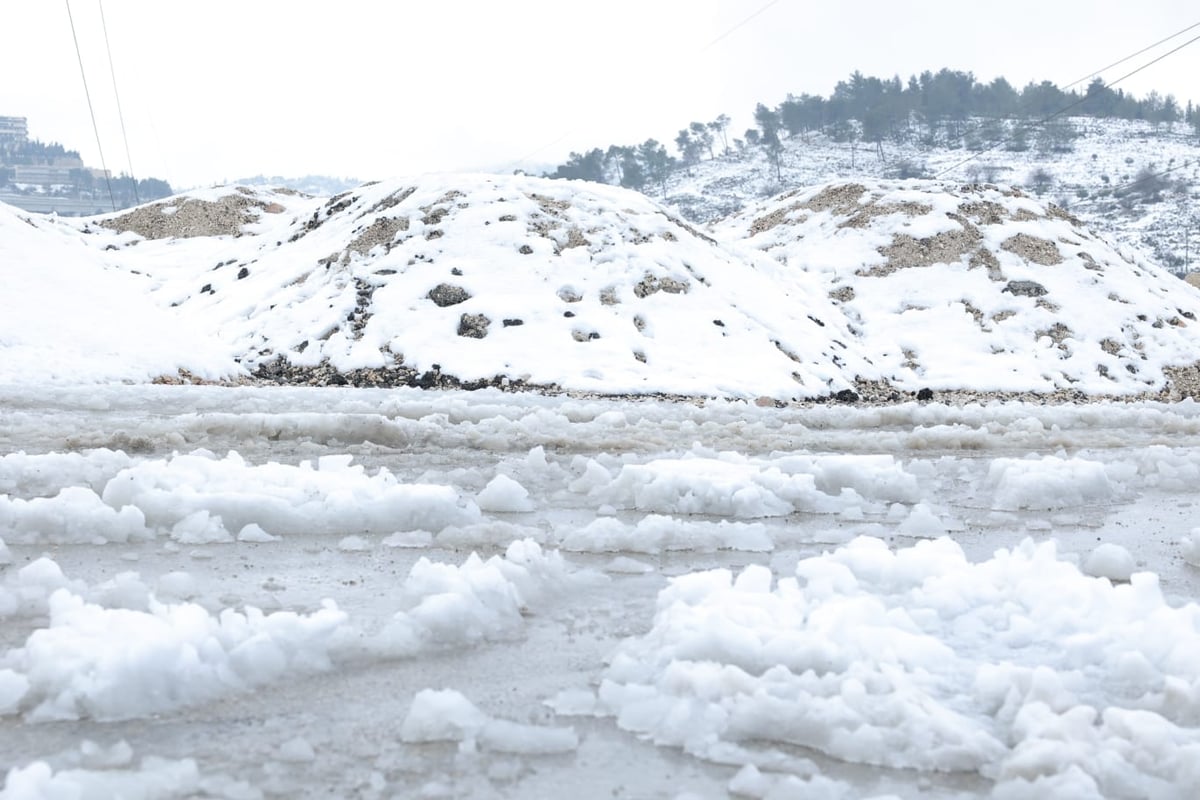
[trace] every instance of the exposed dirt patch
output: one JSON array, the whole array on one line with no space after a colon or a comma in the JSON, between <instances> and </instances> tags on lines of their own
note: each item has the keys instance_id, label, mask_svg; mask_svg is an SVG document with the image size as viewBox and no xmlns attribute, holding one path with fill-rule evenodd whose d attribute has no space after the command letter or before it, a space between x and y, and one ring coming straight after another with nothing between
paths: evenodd
<instances>
[{"instance_id":1,"label":"exposed dirt patch","mask_svg":"<svg viewBox=\"0 0 1200 800\"><path fill-rule=\"evenodd\" d=\"M407 187L407 188L397 191L375 203L359 217L368 216L391 208L403 202L416 191L416 187Z\"/></svg>"},{"instance_id":2,"label":"exposed dirt patch","mask_svg":"<svg viewBox=\"0 0 1200 800\"><path fill-rule=\"evenodd\" d=\"M569 201L556 199L548 196L535 193L528 193L527 197L537 203L542 212L552 217L561 218L565 216L565 212L570 209L571 205Z\"/></svg>"},{"instance_id":3,"label":"exposed dirt patch","mask_svg":"<svg viewBox=\"0 0 1200 800\"><path fill-rule=\"evenodd\" d=\"M567 242L561 246L563 250L578 247L589 247L591 243L584 235L578 227L570 226L567 232Z\"/></svg>"},{"instance_id":4,"label":"exposed dirt patch","mask_svg":"<svg viewBox=\"0 0 1200 800\"><path fill-rule=\"evenodd\" d=\"M671 294L687 294L690 290L690 284L685 281L679 281L669 277L660 278L647 272L645 277L635 285L633 290L636 297L644 298L657 292L662 291Z\"/></svg>"},{"instance_id":5,"label":"exposed dirt patch","mask_svg":"<svg viewBox=\"0 0 1200 800\"><path fill-rule=\"evenodd\" d=\"M842 303L849 302L855 299L855 289L851 286L842 286L832 290L828 293L828 297L836 302Z\"/></svg>"},{"instance_id":6,"label":"exposed dirt patch","mask_svg":"<svg viewBox=\"0 0 1200 800\"><path fill-rule=\"evenodd\" d=\"M409 227L409 219L405 217L379 217L349 243L347 250L364 256L372 249L377 246L383 246L389 252L397 232L407 231Z\"/></svg>"},{"instance_id":7,"label":"exposed dirt patch","mask_svg":"<svg viewBox=\"0 0 1200 800\"><path fill-rule=\"evenodd\" d=\"M859 198L868 191L865 185L854 183L830 186L799 206L815 212L828 211L841 215L848 215L857 210L860 205Z\"/></svg>"},{"instance_id":8,"label":"exposed dirt patch","mask_svg":"<svg viewBox=\"0 0 1200 800\"><path fill-rule=\"evenodd\" d=\"M140 207L118 217L97 221L100 226L119 232L132 232L146 239L207 237L212 236L241 236L243 226L256 220L255 209L265 209L267 204L240 193L225 196L216 201L211 201L188 198L181 201L162 202Z\"/></svg>"},{"instance_id":9,"label":"exposed dirt patch","mask_svg":"<svg viewBox=\"0 0 1200 800\"><path fill-rule=\"evenodd\" d=\"M1009 214L1003 205L992 201L972 201L963 203L958 206L958 213L970 220L977 225L990 225L1001 224L1009 219Z\"/></svg>"},{"instance_id":10,"label":"exposed dirt patch","mask_svg":"<svg viewBox=\"0 0 1200 800\"><path fill-rule=\"evenodd\" d=\"M1043 336L1048 336L1060 350L1067 350L1065 343L1066 339L1072 336L1072 331L1068 327L1059 321L1048 329L1040 330L1035 332L1034 337L1039 339Z\"/></svg>"},{"instance_id":11,"label":"exposed dirt patch","mask_svg":"<svg viewBox=\"0 0 1200 800\"><path fill-rule=\"evenodd\" d=\"M981 266L986 268L990 280L998 282L1006 280L996 256L990 250L985 247L979 247L972 254L968 262L969 268L973 269Z\"/></svg>"},{"instance_id":12,"label":"exposed dirt patch","mask_svg":"<svg viewBox=\"0 0 1200 800\"><path fill-rule=\"evenodd\" d=\"M887 258L887 262L865 270L858 270L858 275L868 277L883 277L902 268L930 266L934 264L953 264L977 247L981 240L980 234L973 227L969 229L952 230L921 239L916 239L906 234L896 234L890 246L879 248L880 254Z\"/></svg>"},{"instance_id":13,"label":"exposed dirt patch","mask_svg":"<svg viewBox=\"0 0 1200 800\"><path fill-rule=\"evenodd\" d=\"M788 217L802 207L800 203L794 203L788 206L780 208L753 221L750 227L750 236L755 236L773 229L786 222L790 224L800 224L807 220L808 215L800 214L790 221Z\"/></svg>"},{"instance_id":14,"label":"exposed dirt patch","mask_svg":"<svg viewBox=\"0 0 1200 800\"><path fill-rule=\"evenodd\" d=\"M1018 256L1030 262L1046 266L1052 266L1062 263L1063 258L1055 242L1026 234L1020 232L1001 243L1001 248Z\"/></svg>"},{"instance_id":15,"label":"exposed dirt patch","mask_svg":"<svg viewBox=\"0 0 1200 800\"><path fill-rule=\"evenodd\" d=\"M910 217L924 216L932 211L932 206L914 202L888 203L875 203L871 202L864 206L852 216L838 225L838 229L847 228L860 229L868 227L875 218L895 214L904 214Z\"/></svg>"}]
</instances>

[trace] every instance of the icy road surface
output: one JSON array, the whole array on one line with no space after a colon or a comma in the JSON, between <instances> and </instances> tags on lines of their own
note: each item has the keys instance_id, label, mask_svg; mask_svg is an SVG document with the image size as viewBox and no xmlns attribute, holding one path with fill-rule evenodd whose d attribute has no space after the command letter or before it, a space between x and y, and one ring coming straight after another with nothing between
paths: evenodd
<instances>
[{"instance_id":1,"label":"icy road surface","mask_svg":"<svg viewBox=\"0 0 1200 800\"><path fill-rule=\"evenodd\" d=\"M1200 473L1200 405L1128 404L762 408L742 402L615 402L498 393L165 387L0 390L0 798L81 797L828 797L1197 797L1200 786L1200 548L1194 504Z\"/></svg>"}]
</instances>

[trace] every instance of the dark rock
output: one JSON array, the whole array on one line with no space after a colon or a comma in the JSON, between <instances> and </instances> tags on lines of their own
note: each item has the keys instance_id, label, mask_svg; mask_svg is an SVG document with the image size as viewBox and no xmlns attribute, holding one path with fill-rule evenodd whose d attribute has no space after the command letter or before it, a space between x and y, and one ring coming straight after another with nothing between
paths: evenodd
<instances>
[{"instance_id":1,"label":"dark rock","mask_svg":"<svg viewBox=\"0 0 1200 800\"><path fill-rule=\"evenodd\" d=\"M917 392L916 399L919 401L928 401L933 400L934 394L932 390L927 387L921 389Z\"/></svg>"},{"instance_id":2,"label":"dark rock","mask_svg":"<svg viewBox=\"0 0 1200 800\"><path fill-rule=\"evenodd\" d=\"M480 314L464 314L460 316L460 321L457 332L459 336L470 338L477 338L481 339L486 337L491 320L486 315Z\"/></svg>"},{"instance_id":3,"label":"dark rock","mask_svg":"<svg viewBox=\"0 0 1200 800\"><path fill-rule=\"evenodd\" d=\"M463 288L455 285L440 283L428 292L427 297L440 307L446 307L455 305L464 302L472 296Z\"/></svg>"},{"instance_id":4,"label":"dark rock","mask_svg":"<svg viewBox=\"0 0 1200 800\"><path fill-rule=\"evenodd\" d=\"M1044 296L1048 293L1044 286L1037 282L1025 280L1009 281L1001 291L1010 293L1015 296L1036 297Z\"/></svg>"},{"instance_id":5,"label":"dark rock","mask_svg":"<svg viewBox=\"0 0 1200 800\"><path fill-rule=\"evenodd\" d=\"M532 254L533 250L531 246L527 244L522 244L518 251L518 252L525 255Z\"/></svg>"},{"instance_id":6,"label":"dark rock","mask_svg":"<svg viewBox=\"0 0 1200 800\"><path fill-rule=\"evenodd\" d=\"M507 318L502 321L503 327L521 326L525 324L522 319L516 318Z\"/></svg>"},{"instance_id":7,"label":"dark rock","mask_svg":"<svg viewBox=\"0 0 1200 800\"><path fill-rule=\"evenodd\" d=\"M719 327L725 327L725 325L722 320L716 319L714 321L713 319L713 324Z\"/></svg>"},{"instance_id":8,"label":"dark rock","mask_svg":"<svg viewBox=\"0 0 1200 800\"><path fill-rule=\"evenodd\" d=\"M850 389L842 389L833 396L838 402L849 403L857 402L860 399L858 393Z\"/></svg>"},{"instance_id":9,"label":"dark rock","mask_svg":"<svg viewBox=\"0 0 1200 800\"><path fill-rule=\"evenodd\" d=\"M249 276L249 269L246 267L242 267L237 274L237 279L243 279Z\"/></svg>"}]
</instances>

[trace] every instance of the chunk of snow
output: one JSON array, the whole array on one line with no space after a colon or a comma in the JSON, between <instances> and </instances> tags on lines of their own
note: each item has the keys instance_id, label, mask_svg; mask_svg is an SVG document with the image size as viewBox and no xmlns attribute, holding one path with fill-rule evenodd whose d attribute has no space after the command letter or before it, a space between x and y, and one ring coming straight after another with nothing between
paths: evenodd
<instances>
[{"instance_id":1,"label":"chunk of snow","mask_svg":"<svg viewBox=\"0 0 1200 800\"><path fill-rule=\"evenodd\" d=\"M1135 570L1135 561L1130 552L1122 546L1110 543L1103 543L1092 550L1084 564L1084 572L1088 575L1095 577L1102 577L1120 581L1128 581Z\"/></svg>"},{"instance_id":2,"label":"chunk of snow","mask_svg":"<svg viewBox=\"0 0 1200 800\"><path fill-rule=\"evenodd\" d=\"M509 513L525 513L533 510L535 506L529 496L529 492L520 483L505 475L498 473L476 497L476 502L481 510L490 512Z\"/></svg>"},{"instance_id":3,"label":"chunk of snow","mask_svg":"<svg viewBox=\"0 0 1200 800\"><path fill-rule=\"evenodd\" d=\"M237 536L237 540L242 542L259 543L264 543L280 541L281 537L275 536L269 533L256 523L249 523L242 527Z\"/></svg>"},{"instance_id":4,"label":"chunk of snow","mask_svg":"<svg viewBox=\"0 0 1200 800\"><path fill-rule=\"evenodd\" d=\"M333 635L347 619L331 602L309 616L284 611L266 615L252 607L239 612L227 608L215 617L196 604L165 605L152 600L148 611L101 608L62 588L49 597L50 626L32 632L23 646L10 651L4 658L3 664L30 682L25 702L30 720L57 720L82 718L117 719L149 715L200 702L276 680L289 671L317 671L329 668Z\"/></svg>"},{"instance_id":5,"label":"chunk of snow","mask_svg":"<svg viewBox=\"0 0 1200 800\"><path fill-rule=\"evenodd\" d=\"M363 552L371 549L371 545L368 540L361 536L351 535L342 538L338 543L338 549L344 552Z\"/></svg>"},{"instance_id":6,"label":"chunk of snow","mask_svg":"<svg viewBox=\"0 0 1200 800\"><path fill-rule=\"evenodd\" d=\"M456 690L426 690L418 692L401 726L401 740L407 742L460 741L475 741L487 749L498 752L521 754L549 754L573 751L578 745L578 737L570 728L551 728L517 723L488 716Z\"/></svg>"},{"instance_id":7,"label":"chunk of snow","mask_svg":"<svg viewBox=\"0 0 1200 800\"><path fill-rule=\"evenodd\" d=\"M652 630L621 643L600 683L599 702L619 726L703 757L721 760L733 745L752 750L739 761L754 764L756 749L778 744L811 748L848 762L937 771L965 770L996 777L1015 791L1021 780L1041 778L1072 785L1076 769L1108 796L1127 786L1172 788L1188 796L1200 791L1200 774L1190 757L1200 746L1194 720L1200 711L1200 605L1173 607L1165 601L1153 574L1134 573L1128 586L1096 581L1057 555L1054 543L1025 542L979 563L968 562L960 547L946 537L892 552L881 539L859 538L833 552L799 561L793 575L774 580L766 567L750 566L737 577L723 569L680 576L659 594ZM1130 685L1174 686L1170 691L1128 696Z\"/></svg>"},{"instance_id":8,"label":"chunk of snow","mask_svg":"<svg viewBox=\"0 0 1200 800\"><path fill-rule=\"evenodd\" d=\"M1194 528L1189 534L1181 540L1183 558L1189 564L1193 566L1200 567L1200 528Z\"/></svg>"}]
</instances>

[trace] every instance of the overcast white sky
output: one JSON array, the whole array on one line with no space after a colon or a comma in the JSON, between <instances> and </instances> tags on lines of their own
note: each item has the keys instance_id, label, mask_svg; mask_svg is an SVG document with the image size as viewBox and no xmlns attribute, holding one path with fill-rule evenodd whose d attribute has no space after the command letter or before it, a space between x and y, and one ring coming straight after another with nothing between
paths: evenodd
<instances>
[{"instance_id":1,"label":"overcast white sky","mask_svg":"<svg viewBox=\"0 0 1200 800\"><path fill-rule=\"evenodd\" d=\"M1002 74L1016 86L1044 78L1063 86L1199 21L1196 0L1020 0L982 4L956 0L861 0L851 3L792 0L439 0L432 2L221 0L181 3L158 0L107 0L103 6L135 175L165 178L177 189L262 174L295 177L312 173L367 180L433 171L539 169L562 160L572 150L657 138L669 145L680 127L728 113L737 132L747 128L756 102L774 105L791 93L826 94L855 70L885 78L950 67L988 81ZM64 1L7 0L0 54L0 115L26 116L32 136L80 150L89 165L100 166ZM128 171L97 0L70 0L107 164L115 172ZM1200 102L1199 41L1118 85L1140 97L1150 90ZM1199 34L1199 28L1103 74L1109 81Z\"/></svg>"}]
</instances>

